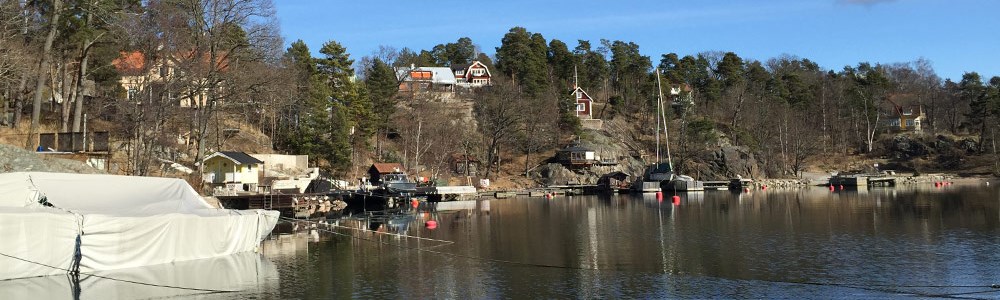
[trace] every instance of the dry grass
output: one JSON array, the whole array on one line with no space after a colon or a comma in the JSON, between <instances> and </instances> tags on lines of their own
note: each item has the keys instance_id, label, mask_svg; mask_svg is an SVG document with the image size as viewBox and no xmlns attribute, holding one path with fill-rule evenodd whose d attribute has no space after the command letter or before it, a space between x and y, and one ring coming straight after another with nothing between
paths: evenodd
<instances>
[{"instance_id":1,"label":"dry grass","mask_svg":"<svg viewBox=\"0 0 1000 300\"><path fill-rule=\"evenodd\" d=\"M30 121L28 120L22 120L16 128L10 127L0 127L0 143L17 146L23 148L28 148ZM48 124L42 123L37 131L30 141L33 144L37 143L37 133L55 132L59 132L61 126L56 124Z\"/></svg>"}]
</instances>

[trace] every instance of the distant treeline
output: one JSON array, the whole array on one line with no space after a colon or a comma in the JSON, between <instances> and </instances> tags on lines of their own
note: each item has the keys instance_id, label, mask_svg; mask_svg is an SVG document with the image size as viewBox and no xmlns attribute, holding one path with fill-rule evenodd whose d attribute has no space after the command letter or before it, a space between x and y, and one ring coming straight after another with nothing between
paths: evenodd
<instances>
[{"instance_id":1,"label":"distant treeline","mask_svg":"<svg viewBox=\"0 0 1000 300\"><path fill-rule=\"evenodd\" d=\"M664 87L680 88L684 93L666 100L677 104L669 112L672 142L682 167L704 151L722 144L746 146L761 154L769 175L794 173L809 158L826 153L864 153L878 150L877 137L887 131L883 121L918 104L927 115L925 130L976 136L980 152L990 151L1000 113L1000 78L983 79L976 73L966 73L958 83L939 78L926 60L895 64L862 64L826 71L808 59L786 56L757 62L730 52L707 52L690 55L662 54L657 60L640 54L638 44L619 40L577 41L574 47L516 26L504 35L494 57L487 56L467 37L422 51L381 45L378 51L356 60L335 40L323 44L316 58L301 40L284 49L271 0L92 0L0 1L0 123L18 127L22 119L30 120L29 133L36 133L41 123L59 127L61 131L80 131L83 116L111 127L117 150L126 155L116 172L143 175L155 171L163 159L193 163L212 151L243 147L309 155L314 163L336 173L357 173L360 165L373 160L399 161L437 173L447 170L449 159L458 153L478 157L488 166L498 166L516 152L532 160L531 154L552 149L582 133L569 90L577 84L606 106L594 116L634 125L636 132L651 134L657 93L657 69ZM456 96L475 100L471 124L442 94L401 94L395 66L448 66L468 63L477 59L491 68L494 86ZM269 138L230 140L240 128L263 132ZM24 146L34 148L36 141L28 139Z\"/></svg>"}]
</instances>

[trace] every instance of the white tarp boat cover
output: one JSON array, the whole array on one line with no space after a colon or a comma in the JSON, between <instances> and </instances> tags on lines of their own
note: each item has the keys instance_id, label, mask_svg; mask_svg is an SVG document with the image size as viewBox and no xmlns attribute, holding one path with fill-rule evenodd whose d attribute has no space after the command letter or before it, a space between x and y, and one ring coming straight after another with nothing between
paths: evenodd
<instances>
[{"instance_id":1,"label":"white tarp boat cover","mask_svg":"<svg viewBox=\"0 0 1000 300\"><path fill-rule=\"evenodd\" d=\"M214 257L255 250L277 223L279 215L277 211L217 209L208 204L184 180L168 178L32 172L0 173L0 280L63 274L77 265L80 272L111 270Z\"/></svg>"}]
</instances>

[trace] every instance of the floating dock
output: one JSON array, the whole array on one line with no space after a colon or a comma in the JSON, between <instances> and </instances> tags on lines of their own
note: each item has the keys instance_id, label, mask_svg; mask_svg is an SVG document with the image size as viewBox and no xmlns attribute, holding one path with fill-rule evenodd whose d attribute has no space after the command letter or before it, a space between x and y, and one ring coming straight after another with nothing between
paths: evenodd
<instances>
[{"instance_id":1,"label":"floating dock","mask_svg":"<svg viewBox=\"0 0 1000 300\"><path fill-rule=\"evenodd\" d=\"M896 176L874 175L862 175L842 175L832 176L829 181L829 184L835 186L848 186L852 187L869 186L896 186Z\"/></svg>"}]
</instances>

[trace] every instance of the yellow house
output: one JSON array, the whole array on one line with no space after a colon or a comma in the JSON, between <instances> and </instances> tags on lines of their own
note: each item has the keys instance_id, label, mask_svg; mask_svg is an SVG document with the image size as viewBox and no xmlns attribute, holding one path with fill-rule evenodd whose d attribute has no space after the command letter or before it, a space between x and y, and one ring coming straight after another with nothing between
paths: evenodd
<instances>
[{"instance_id":1,"label":"yellow house","mask_svg":"<svg viewBox=\"0 0 1000 300\"><path fill-rule=\"evenodd\" d=\"M213 186L225 186L227 189L239 191L256 191L262 169L263 162L243 152L229 151L219 151L207 157L203 160L206 174L203 180Z\"/></svg>"}]
</instances>

